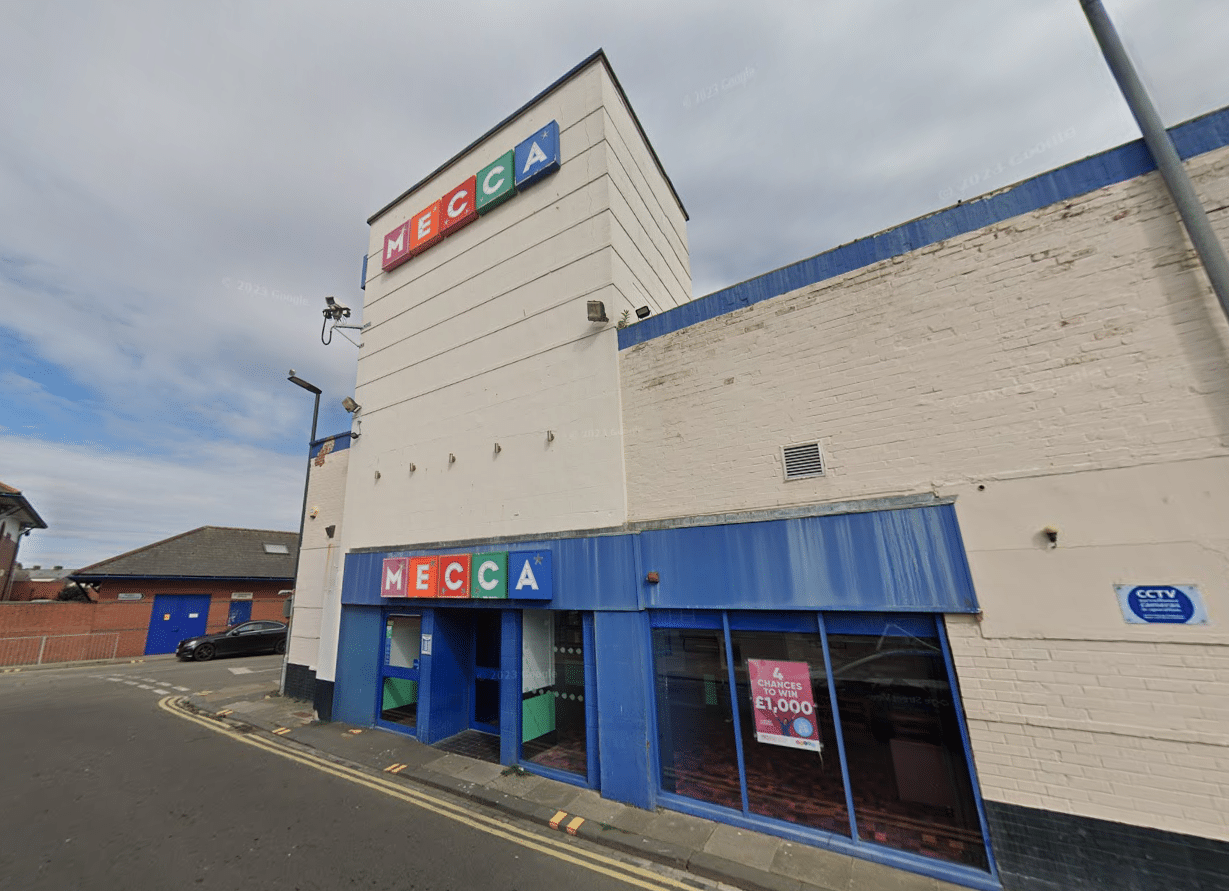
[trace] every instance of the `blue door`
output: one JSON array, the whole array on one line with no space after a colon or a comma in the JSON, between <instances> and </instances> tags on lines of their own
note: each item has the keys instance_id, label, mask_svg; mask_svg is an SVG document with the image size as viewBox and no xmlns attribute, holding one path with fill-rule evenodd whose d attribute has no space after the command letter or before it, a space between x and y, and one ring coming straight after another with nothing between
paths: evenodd
<instances>
[{"instance_id":1,"label":"blue door","mask_svg":"<svg viewBox=\"0 0 1229 891\"><path fill-rule=\"evenodd\" d=\"M155 596L145 651L145 655L172 653L180 640L205 633L211 595L163 595Z\"/></svg>"},{"instance_id":2,"label":"blue door","mask_svg":"<svg viewBox=\"0 0 1229 891\"><path fill-rule=\"evenodd\" d=\"M422 652L421 615L387 615L382 680L381 702L378 723L417 736L420 671L420 659Z\"/></svg>"},{"instance_id":3,"label":"blue door","mask_svg":"<svg viewBox=\"0 0 1229 891\"><path fill-rule=\"evenodd\" d=\"M252 601L231 601L227 622L227 627L232 626L249 621L251 617L252 605Z\"/></svg>"}]
</instances>

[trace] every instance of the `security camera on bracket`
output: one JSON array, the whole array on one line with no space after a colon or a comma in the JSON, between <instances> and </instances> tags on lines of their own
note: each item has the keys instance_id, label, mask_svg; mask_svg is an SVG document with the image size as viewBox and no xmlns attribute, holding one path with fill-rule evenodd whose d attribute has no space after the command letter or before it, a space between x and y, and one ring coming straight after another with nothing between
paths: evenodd
<instances>
[{"instance_id":1,"label":"security camera on bracket","mask_svg":"<svg viewBox=\"0 0 1229 891\"><path fill-rule=\"evenodd\" d=\"M346 412L352 415L352 424L351 439L355 440L361 437L361 412L362 406L355 401L352 397L348 396L342 399L342 406Z\"/></svg>"},{"instance_id":2,"label":"security camera on bracket","mask_svg":"<svg viewBox=\"0 0 1229 891\"><path fill-rule=\"evenodd\" d=\"M332 296L325 296L326 307L322 311L324 319L321 336L322 343L326 345L331 344L332 332L337 329L363 330L368 327L370 323L362 325L342 324L342 320L350 318L351 312L350 308L339 302ZM357 343L343 332L343 337L355 345L361 347L362 343ZM332 321L331 328L328 324ZM328 335L326 339L326 328Z\"/></svg>"}]
</instances>

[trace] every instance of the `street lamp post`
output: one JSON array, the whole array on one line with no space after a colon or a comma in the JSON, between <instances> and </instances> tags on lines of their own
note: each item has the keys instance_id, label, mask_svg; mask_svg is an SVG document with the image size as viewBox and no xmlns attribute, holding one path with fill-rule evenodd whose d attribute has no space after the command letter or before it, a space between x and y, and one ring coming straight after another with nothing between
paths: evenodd
<instances>
[{"instance_id":1,"label":"street lamp post","mask_svg":"<svg viewBox=\"0 0 1229 891\"><path fill-rule=\"evenodd\" d=\"M292 368L287 379L292 383L310 392L315 396L310 437L302 503L300 513L300 527L294 565L292 584L292 611L288 617L287 646L283 658L279 688L279 694L285 695L286 678L293 624L293 607L294 599L297 594L297 576L302 548L306 509L310 479L311 457L311 445L316 438L319 403L322 390L297 376Z\"/></svg>"}]
</instances>

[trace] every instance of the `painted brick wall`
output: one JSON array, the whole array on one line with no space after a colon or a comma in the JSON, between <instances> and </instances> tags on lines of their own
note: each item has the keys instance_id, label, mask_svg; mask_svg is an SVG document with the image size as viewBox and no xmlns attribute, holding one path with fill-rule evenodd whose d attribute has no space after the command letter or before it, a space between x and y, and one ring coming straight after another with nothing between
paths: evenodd
<instances>
[{"instance_id":1,"label":"painted brick wall","mask_svg":"<svg viewBox=\"0 0 1229 891\"><path fill-rule=\"evenodd\" d=\"M974 617L948 617L947 623L983 792L990 799L1120 822L1137 822L1176 832L1229 840L1229 648L1132 641L1000 640L982 638Z\"/></svg>"},{"instance_id":2,"label":"painted brick wall","mask_svg":"<svg viewBox=\"0 0 1229 891\"><path fill-rule=\"evenodd\" d=\"M983 794L990 800L1217 839L1229 839L1229 633L1229 514L1222 507L1229 497L1229 332L1156 173L1064 201L631 346L620 353L630 520L646 520L930 492L954 498L983 615L979 622L948 621ZM1213 621L1207 626L1135 626L1124 623L1112 586L1168 582L1199 584ZM1229 242L1229 149L1218 149L1186 162L1223 243ZM827 476L784 483L779 446L817 440L823 444ZM1060 529L1059 547L1051 549L1040 533L1049 524Z\"/></svg>"},{"instance_id":3,"label":"painted brick wall","mask_svg":"<svg viewBox=\"0 0 1229 891\"><path fill-rule=\"evenodd\" d=\"M343 518L347 475L351 449L343 448L312 459L308 484L307 513L304 523L303 544L295 587L295 609L289 648L289 662L316 670L322 659L327 665L331 679L340 609L339 570L344 539ZM322 654L320 645L322 635L326 645ZM326 531L331 525L334 530L331 538Z\"/></svg>"},{"instance_id":4,"label":"painted brick wall","mask_svg":"<svg viewBox=\"0 0 1229 891\"><path fill-rule=\"evenodd\" d=\"M1158 175L1150 174L964 235L639 344L620 352L630 520L641 520L916 491L979 476L1067 471L1224 454L1229 435L1229 393L1226 389L1229 333L1194 259ZM1188 164L1223 242L1229 238L1229 149L1198 156ZM826 478L783 483L779 446L820 439L831 471Z\"/></svg>"}]
</instances>

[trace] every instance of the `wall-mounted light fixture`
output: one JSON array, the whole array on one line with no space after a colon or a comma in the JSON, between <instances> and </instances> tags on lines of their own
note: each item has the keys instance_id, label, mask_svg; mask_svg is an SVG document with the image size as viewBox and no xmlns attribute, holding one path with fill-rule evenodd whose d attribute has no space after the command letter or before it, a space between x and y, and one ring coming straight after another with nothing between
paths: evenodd
<instances>
[{"instance_id":1,"label":"wall-mounted light fixture","mask_svg":"<svg viewBox=\"0 0 1229 891\"><path fill-rule=\"evenodd\" d=\"M1053 549L1057 547L1059 533L1059 529L1054 526L1047 526L1041 531L1047 542L1049 548Z\"/></svg>"},{"instance_id":2,"label":"wall-mounted light fixture","mask_svg":"<svg viewBox=\"0 0 1229 891\"><path fill-rule=\"evenodd\" d=\"M374 479L378 481L381 477L381 473L379 470L375 470L374 473Z\"/></svg>"},{"instance_id":3,"label":"wall-mounted light fixture","mask_svg":"<svg viewBox=\"0 0 1229 891\"><path fill-rule=\"evenodd\" d=\"M546 434L546 440L548 443L553 442L555 438L555 434L549 429Z\"/></svg>"},{"instance_id":4,"label":"wall-mounted light fixture","mask_svg":"<svg viewBox=\"0 0 1229 891\"><path fill-rule=\"evenodd\" d=\"M603 302L598 300L591 300L587 302L587 317L589 322L607 322L608 320Z\"/></svg>"},{"instance_id":5,"label":"wall-mounted light fixture","mask_svg":"<svg viewBox=\"0 0 1229 891\"><path fill-rule=\"evenodd\" d=\"M410 473L412 473L416 471L416 464L412 462L410 462L408 466L408 469Z\"/></svg>"},{"instance_id":6,"label":"wall-mounted light fixture","mask_svg":"<svg viewBox=\"0 0 1229 891\"><path fill-rule=\"evenodd\" d=\"M451 464L455 463L456 459L456 457L454 453L449 453L449 463Z\"/></svg>"},{"instance_id":7,"label":"wall-mounted light fixture","mask_svg":"<svg viewBox=\"0 0 1229 891\"><path fill-rule=\"evenodd\" d=\"M494 454L499 454L502 450L500 443L496 442L494 445Z\"/></svg>"},{"instance_id":8,"label":"wall-mounted light fixture","mask_svg":"<svg viewBox=\"0 0 1229 891\"><path fill-rule=\"evenodd\" d=\"M638 319L642 320L648 317L651 313L650 307L646 306L639 307L634 311Z\"/></svg>"},{"instance_id":9,"label":"wall-mounted light fixture","mask_svg":"<svg viewBox=\"0 0 1229 891\"><path fill-rule=\"evenodd\" d=\"M360 415L362 406L355 401L352 397L347 396L343 398L342 405L345 411L352 415L352 420L353 428L351 432L351 439L353 440L361 437L361 420Z\"/></svg>"},{"instance_id":10,"label":"wall-mounted light fixture","mask_svg":"<svg viewBox=\"0 0 1229 891\"><path fill-rule=\"evenodd\" d=\"M335 525L330 525L325 527L325 531L326 535L329 539L333 538L335 533L336 527Z\"/></svg>"}]
</instances>

